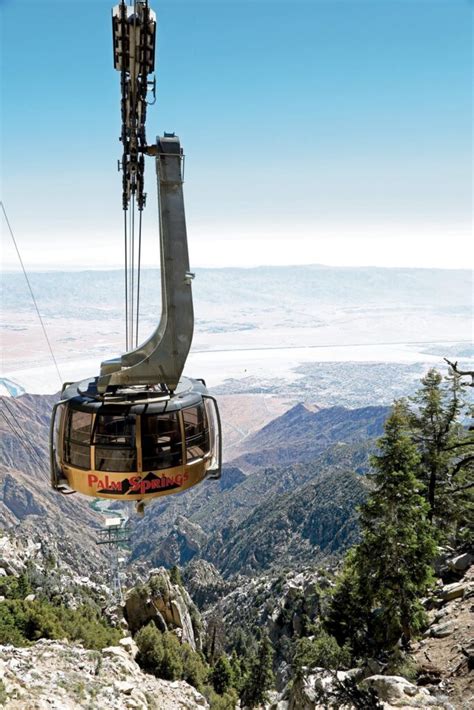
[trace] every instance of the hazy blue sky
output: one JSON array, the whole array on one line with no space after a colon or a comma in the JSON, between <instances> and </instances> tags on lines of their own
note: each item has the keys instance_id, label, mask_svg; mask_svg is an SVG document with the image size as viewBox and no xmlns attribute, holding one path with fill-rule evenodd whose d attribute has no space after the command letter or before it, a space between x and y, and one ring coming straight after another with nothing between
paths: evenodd
<instances>
[{"instance_id":1,"label":"hazy blue sky","mask_svg":"<svg viewBox=\"0 0 474 710\"><path fill-rule=\"evenodd\" d=\"M158 99L148 116L148 137L173 129L181 137L187 157L185 190L191 258L193 266L292 263L362 264L424 266L467 266L472 210L471 92L472 4L469 0L191 0L152 0L158 18L157 71ZM109 0L53 1L0 0L2 23L3 180L2 196L28 267L119 266L122 258L121 184L115 163L120 154L119 74L113 70ZM149 160L145 263L156 264L154 167ZM5 265L15 264L11 246L3 237Z\"/></svg>"}]
</instances>

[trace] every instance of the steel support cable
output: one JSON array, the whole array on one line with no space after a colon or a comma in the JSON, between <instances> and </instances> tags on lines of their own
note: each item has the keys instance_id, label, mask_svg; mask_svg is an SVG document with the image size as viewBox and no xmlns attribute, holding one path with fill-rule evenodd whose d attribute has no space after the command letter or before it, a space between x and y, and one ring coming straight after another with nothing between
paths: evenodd
<instances>
[{"instance_id":1,"label":"steel support cable","mask_svg":"<svg viewBox=\"0 0 474 710\"><path fill-rule=\"evenodd\" d=\"M23 438L22 432L16 420L15 416L7 406L7 408L14 423L14 425L2 409L0 412L10 429L25 449L28 449L30 453L36 454L36 452L30 448L29 441ZM4 400L1 404L5 404Z\"/></svg>"},{"instance_id":2,"label":"steel support cable","mask_svg":"<svg viewBox=\"0 0 474 710\"><path fill-rule=\"evenodd\" d=\"M8 427L16 438L17 438L24 449L28 451L28 453L32 453L28 449L26 445L24 440L22 439L21 435L18 431L13 425L3 410L0 410L0 413L5 421Z\"/></svg>"},{"instance_id":3,"label":"steel support cable","mask_svg":"<svg viewBox=\"0 0 474 710\"><path fill-rule=\"evenodd\" d=\"M124 266L125 286L125 325L126 345L125 347L128 351L128 341L129 337L128 332L128 252L127 225L127 210L124 210L124 254L125 262Z\"/></svg>"},{"instance_id":4,"label":"steel support cable","mask_svg":"<svg viewBox=\"0 0 474 710\"><path fill-rule=\"evenodd\" d=\"M131 302L131 272L132 254L131 250L132 234L132 210L131 198L130 198L128 218L128 333L127 350L129 350L132 339L132 323Z\"/></svg>"},{"instance_id":5,"label":"steel support cable","mask_svg":"<svg viewBox=\"0 0 474 710\"><path fill-rule=\"evenodd\" d=\"M131 213L131 300L130 307L131 317L130 340L130 347L133 348L134 330L134 307L135 275L135 193L133 193L131 199L132 206Z\"/></svg>"},{"instance_id":6,"label":"steel support cable","mask_svg":"<svg viewBox=\"0 0 474 710\"><path fill-rule=\"evenodd\" d=\"M60 372L45 326L38 307L36 299L33 292L19 249L11 226L7 215L3 201L1 201L0 204L15 248L25 279L27 283L34 306L42 328L57 374L59 379L60 385L62 388L63 379Z\"/></svg>"},{"instance_id":7,"label":"steel support cable","mask_svg":"<svg viewBox=\"0 0 474 710\"><path fill-rule=\"evenodd\" d=\"M132 212L131 197L129 205L128 228L129 232L128 237L128 333L127 350L131 349L130 348L132 337L132 324L131 301L131 246L132 234L131 230L132 224Z\"/></svg>"},{"instance_id":8,"label":"steel support cable","mask_svg":"<svg viewBox=\"0 0 474 710\"><path fill-rule=\"evenodd\" d=\"M137 281L137 289L136 312L136 340L135 345L138 346L139 326L139 317L140 295L141 266L141 256L142 234L142 211L140 208L139 213L139 223L138 246Z\"/></svg>"},{"instance_id":9,"label":"steel support cable","mask_svg":"<svg viewBox=\"0 0 474 710\"><path fill-rule=\"evenodd\" d=\"M9 411L11 417L15 424L15 428L6 415L4 411L0 411L9 428L20 442L24 449L31 455L35 462L40 468L44 467L44 463L40 459L38 452L34 448L28 438L26 433L20 423L17 421L15 413L9 408L5 399L4 398L3 403Z\"/></svg>"}]
</instances>

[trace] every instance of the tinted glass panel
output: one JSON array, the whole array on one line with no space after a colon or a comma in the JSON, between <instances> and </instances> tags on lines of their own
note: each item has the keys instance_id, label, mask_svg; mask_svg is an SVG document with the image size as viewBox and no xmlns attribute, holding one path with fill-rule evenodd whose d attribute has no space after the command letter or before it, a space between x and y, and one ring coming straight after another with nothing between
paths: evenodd
<instances>
[{"instance_id":1,"label":"tinted glass panel","mask_svg":"<svg viewBox=\"0 0 474 710\"><path fill-rule=\"evenodd\" d=\"M68 410L65 427L64 440L64 459L66 463L79 468L90 469L90 443L92 415L86 412Z\"/></svg>"},{"instance_id":2,"label":"tinted glass panel","mask_svg":"<svg viewBox=\"0 0 474 710\"><path fill-rule=\"evenodd\" d=\"M210 447L208 421L204 407L201 404L194 407L187 408L182 410L185 431L187 455L187 462L202 457L209 453Z\"/></svg>"},{"instance_id":3,"label":"tinted glass panel","mask_svg":"<svg viewBox=\"0 0 474 710\"><path fill-rule=\"evenodd\" d=\"M68 423L69 425L68 438L78 442L90 444L92 416L90 413L77 411L69 410L69 419Z\"/></svg>"},{"instance_id":4,"label":"tinted glass panel","mask_svg":"<svg viewBox=\"0 0 474 710\"><path fill-rule=\"evenodd\" d=\"M135 415L123 415L119 416L113 415L98 415L96 418L94 434L94 444L117 445L125 447L135 447Z\"/></svg>"},{"instance_id":5,"label":"tinted glass panel","mask_svg":"<svg viewBox=\"0 0 474 710\"><path fill-rule=\"evenodd\" d=\"M94 434L95 454L95 469L99 471L132 472L137 471L137 459L135 441L135 430L136 420L135 415L126 415L97 415L95 422Z\"/></svg>"},{"instance_id":6,"label":"tinted glass panel","mask_svg":"<svg viewBox=\"0 0 474 710\"><path fill-rule=\"evenodd\" d=\"M221 454L220 431L220 422L216 403L211 397L205 397L204 402L209 424L210 449L211 455L209 462L208 473L212 478L220 478L221 472Z\"/></svg>"},{"instance_id":7,"label":"tinted glass panel","mask_svg":"<svg viewBox=\"0 0 474 710\"><path fill-rule=\"evenodd\" d=\"M156 470L182 465L182 447L181 434L177 412L158 415L142 415L141 422L142 460L143 470Z\"/></svg>"},{"instance_id":8,"label":"tinted glass panel","mask_svg":"<svg viewBox=\"0 0 474 710\"><path fill-rule=\"evenodd\" d=\"M137 463L136 450L129 448L95 446L95 469L99 471L120 472L135 472L137 469Z\"/></svg>"},{"instance_id":9,"label":"tinted glass panel","mask_svg":"<svg viewBox=\"0 0 474 710\"><path fill-rule=\"evenodd\" d=\"M65 414L65 409L64 405L60 405L57 409L55 418L54 427L54 446L55 460L57 468L61 470L61 458L63 450L63 446L60 437L61 423Z\"/></svg>"},{"instance_id":10,"label":"tinted glass panel","mask_svg":"<svg viewBox=\"0 0 474 710\"><path fill-rule=\"evenodd\" d=\"M80 468L90 470L90 447L88 446L77 444L71 441L66 445L66 461L73 466Z\"/></svg>"}]
</instances>

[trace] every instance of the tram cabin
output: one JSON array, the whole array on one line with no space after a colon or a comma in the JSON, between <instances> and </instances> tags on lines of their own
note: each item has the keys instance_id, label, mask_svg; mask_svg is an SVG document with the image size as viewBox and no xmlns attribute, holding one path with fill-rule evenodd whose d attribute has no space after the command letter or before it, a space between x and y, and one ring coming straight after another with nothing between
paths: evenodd
<instances>
[{"instance_id":1,"label":"tram cabin","mask_svg":"<svg viewBox=\"0 0 474 710\"><path fill-rule=\"evenodd\" d=\"M203 381L182 378L174 394L169 395L143 387L125 389L105 397L98 397L95 379L65 386L61 401L54 409L51 430L51 475L53 488L65 492L69 489L94 497L134 501L146 500L186 490L207 478L219 478L221 469L221 439L219 413L214 398L208 394Z\"/></svg>"}]
</instances>

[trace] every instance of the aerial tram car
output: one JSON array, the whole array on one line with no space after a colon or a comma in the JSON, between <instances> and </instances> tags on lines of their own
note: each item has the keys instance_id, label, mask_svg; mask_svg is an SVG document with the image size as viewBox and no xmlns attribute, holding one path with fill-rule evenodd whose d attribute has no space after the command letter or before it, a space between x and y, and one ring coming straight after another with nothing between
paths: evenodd
<instances>
[{"instance_id":1,"label":"aerial tram car","mask_svg":"<svg viewBox=\"0 0 474 710\"><path fill-rule=\"evenodd\" d=\"M53 407L50 435L51 485L56 491L66 494L76 492L100 498L135 501L140 513L148 500L186 490L207 478L219 478L221 474L221 428L217 403L207 390L204 380L185 378L182 374L192 340L194 321L185 217L182 184L183 152L178 137L166 133L152 145L147 144L145 133L146 111L150 89L154 93L154 82L149 79L154 70L156 17L146 0L137 0L130 6L123 1L112 10L114 65L121 75L122 109L122 205L124 212L125 258L125 319L127 352L120 357L103 362L98 376L62 386L61 400ZM146 341L138 346L138 316L140 256L136 270L135 224L138 224L138 245L141 241L141 214L146 202L144 187L145 155L154 157L157 177L161 268L162 310L157 328Z\"/></svg>"}]
</instances>

